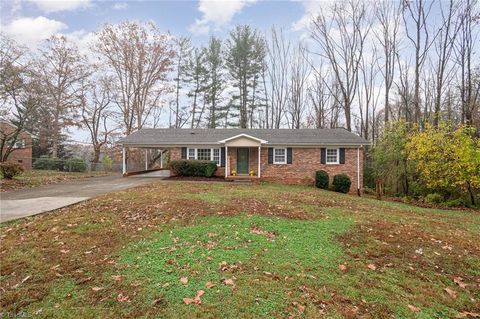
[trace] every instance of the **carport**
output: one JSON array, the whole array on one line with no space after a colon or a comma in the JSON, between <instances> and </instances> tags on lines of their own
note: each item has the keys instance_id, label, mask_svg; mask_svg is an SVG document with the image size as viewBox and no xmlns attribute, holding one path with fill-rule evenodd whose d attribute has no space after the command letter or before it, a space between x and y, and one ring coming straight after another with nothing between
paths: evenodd
<instances>
[{"instance_id":1,"label":"carport","mask_svg":"<svg viewBox=\"0 0 480 319\"><path fill-rule=\"evenodd\" d=\"M122 144L122 172L124 176L128 176L149 173L162 170L167 170L168 166L169 150L168 148L159 148L158 146L141 144L129 143L131 144ZM164 177L165 174L148 174L153 177L156 175Z\"/></svg>"}]
</instances>

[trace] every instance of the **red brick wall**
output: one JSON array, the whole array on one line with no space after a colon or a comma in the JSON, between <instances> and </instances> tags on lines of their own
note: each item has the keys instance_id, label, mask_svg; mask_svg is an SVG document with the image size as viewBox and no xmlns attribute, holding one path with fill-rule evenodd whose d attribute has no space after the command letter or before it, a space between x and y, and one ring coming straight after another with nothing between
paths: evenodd
<instances>
[{"instance_id":1,"label":"red brick wall","mask_svg":"<svg viewBox=\"0 0 480 319\"><path fill-rule=\"evenodd\" d=\"M290 184L299 184L314 185L315 173L318 170L324 170L330 175L330 182L335 174L345 174L349 176L352 182L351 189L351 193L356 193L357 189L357 148L345 148L345 164L320 164L320 148L292 148L292 164L268 164L268 147L262 147L261 154L261 179L263 180L280 182ZM256 176L258 169L258 148L250 148L250 156L249 169L253 169ZM229 170L236 169L236 148L228 147L229 165ZM171 160L181 159L181 148L171 148L170 155ZM360 153L360 190L363 186L363 151L361 148ZM224 176L225 172L224 167L218 167L216 176Z\"/></svg>"},{"instance_id":2,"label":"red brick wall","mask_svg":"<svg viewBox=\"0 0 480 319\"><path fill-rule=\"evenodd\" d=\"M328 173L331 181L333 180L333 176L337 174L345 174L349 176L352 182L351 189L351 193L356 193L357 187L357 148L345 148L345 164L320 164L320 148L292 148L292 164L268 164L268 148L262 148L261 157L261 178L264 180L269 180L283 182L289 184L301 184L314 185L315 173L318 170L323 170ZM363 150L360 150L360 189L362 189L363 171Z\"/></svg>"},{"instance_id":3,"label":"red brick wall","mask_svg":"<svg viewBox=\"0 0 480 319\"><path fill-rule=\"evenodd\" d=\"M30 134L26 132L21 132L19 135L17 140L24 140L24 148L17 148L12 151L8 157L8 161L15 162L21 164L24 168L28 170L32 168L32 138ZM8 134L14 130L14 128L8 124L4 123L0 123L0 131Z\"/></svg>"}]
</instances>

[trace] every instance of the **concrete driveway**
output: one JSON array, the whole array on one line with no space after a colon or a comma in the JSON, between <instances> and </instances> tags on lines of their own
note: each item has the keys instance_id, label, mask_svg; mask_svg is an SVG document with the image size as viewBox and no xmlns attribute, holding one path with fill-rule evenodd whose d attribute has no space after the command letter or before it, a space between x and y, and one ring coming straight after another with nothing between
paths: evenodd
<instances>
[{"instance_id":1,"label":"concrete driveway","mask_svg":"<svg viewBox=\"0 0 480 319\"><path fill-rule=\"evenodd\" d=\"M96 196L110 192L122 190L154 182L155 180L148 177L126 178L118 176L87 178L22 190L0 193L0 222L4 222L49 211L71 205Z\"/></svg>"}]
</instances>

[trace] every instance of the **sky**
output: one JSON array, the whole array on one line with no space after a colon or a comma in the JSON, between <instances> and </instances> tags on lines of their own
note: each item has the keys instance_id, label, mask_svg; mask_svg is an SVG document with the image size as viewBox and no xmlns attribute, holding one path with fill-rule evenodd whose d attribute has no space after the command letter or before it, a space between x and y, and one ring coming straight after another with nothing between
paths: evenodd
<instances>
[{"instance_id":1,"label":"sky","mask_svg":"<svg viewBox=\"0 0 480 319\"><path fill-rule=\"evenodd\" d=\"M221 0L211 1L205 0L193 1L145 1L141 0L121 1L63 0L0 0L2 32L14 38L19 42L33 48L42 40L47 38L53 34L60 33L68 35L80 41L87 42L90 33L97 31L106 23L117 23L125 20L142 21L153 21L162 31L169 32L176 36L190 36L194 44L205 43L211 34L224 38L233 26L240 24L248 24L265 32L273 25L284 27L292 37L301 36L305 30L303 24L311 14L312 8L322 3L309 0L301 1Z\"/></svg>"},{"instance_id":2,"label":"sky","mask_svg":"<svg viewBox=\"0 0 480 319\"><path fill-rule=\"evenodd\" d=\"M108 22L114 24L125 20L134 21L149 21L155 23L162 31L170 33L175 36L189 36L195 45L206 44L211 34L225 39L233 27L240 24L247 24L264 32L268 31L273 25L284 28L286 36L293 38L304 37L307 33L306 23L321 3L313 0L268 1L264 0L192 0L170 1L153 0L107 1L81 0L0 0L0 22L1 32L12 38L17 42L34 50L44 40L55 34L62 34L76 42L80 49L86 52L95 32ZM88 143L89 135L85 129L69 129L70 142Z\"/></svg>"}]
</instances>

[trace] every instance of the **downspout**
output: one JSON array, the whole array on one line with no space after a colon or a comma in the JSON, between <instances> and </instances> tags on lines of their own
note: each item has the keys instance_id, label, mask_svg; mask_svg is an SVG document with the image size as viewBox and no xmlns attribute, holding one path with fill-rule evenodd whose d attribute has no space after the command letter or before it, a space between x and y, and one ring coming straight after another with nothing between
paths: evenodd
<instances>
[{"instance_id":1,"label":"downspout","mask_svg":"<svg viewBox=\"0 0 480 319\"><path fill-rule=\"evenodd\" d=\"M360 189L360 147L358 147L357 150L357 195L360 196L361 196ZM362 145L361 147L363 147Z\"/></svg>"},{"instance_id":2,"label":"downspout","mask_svg":"<svg viewBox=\"0 0 480 319\"><path fill-rule=\"evenodd\" d=\"M127 172L126 165L126 150L124 146L122 148L122 173L124 177L126 173Z\"/></svg>"}]
</instances>

